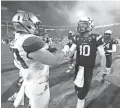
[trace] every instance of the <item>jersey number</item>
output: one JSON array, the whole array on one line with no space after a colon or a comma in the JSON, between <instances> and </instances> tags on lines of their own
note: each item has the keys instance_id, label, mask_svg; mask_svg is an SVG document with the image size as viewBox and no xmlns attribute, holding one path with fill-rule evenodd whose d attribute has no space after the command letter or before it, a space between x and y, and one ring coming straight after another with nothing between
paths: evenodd
<instances>
[{"instance_id":1,"label":"jersey number","mask_svg":"<svg viewBox=\"0 0 120 108\"><path fill-rule=\"evenodd\" d=\"M110 44L109 46L109 43L105 45L107 49L108 47L109 49Z\"/></svg>"},{"instance_id":2,"label":"jersey number","mask_svg":"<svg viewBox=\"0 0 120 108\"><path fill-rule=\"evenodd\" d=\"M13 52L15 55L16 56L15 59L21 63L21 66L25 69L29 68L28 67L23 59L23 58L20 57L18 49L14 48L13 51Z\"/></svg>"},{"instance_id":3,"label":"jersey number","mask_svg":"<svg viewBox=\"0 0 120 108\"><path fill-rule=\"evenodd\" d=\"M88 45L80 45L80 55L87 56L91 55L90 54L90 46Z\"/></svg>"}]
</instances>

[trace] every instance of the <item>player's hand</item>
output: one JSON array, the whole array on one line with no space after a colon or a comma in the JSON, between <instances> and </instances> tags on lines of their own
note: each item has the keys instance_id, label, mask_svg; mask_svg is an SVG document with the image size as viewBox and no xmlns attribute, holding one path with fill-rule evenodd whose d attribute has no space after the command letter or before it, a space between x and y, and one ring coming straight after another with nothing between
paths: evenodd
<instances>
[{"instance_id":1,"label":"player's hand","mask_svg":"<svg viewBox=\"0 0 120 108\"><path fill-rule=\"evenodd\" d=\"M70 56L69 55L69 49L70 49L68 45L65 45L63 49L60 51L63 51L66 57Z\"/></svg>"}]
</instances>

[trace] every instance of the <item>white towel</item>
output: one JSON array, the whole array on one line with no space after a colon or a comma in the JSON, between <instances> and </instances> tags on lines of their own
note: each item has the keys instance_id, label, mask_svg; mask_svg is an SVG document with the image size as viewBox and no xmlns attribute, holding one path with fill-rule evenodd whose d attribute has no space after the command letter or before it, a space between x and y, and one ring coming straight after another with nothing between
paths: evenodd
<instances>
[{"instance_id":1,"label":"white towel","mask_svg":"<svg viewBox=\"0 0 120 108\"><path fill-rule=\"evenodd\" d=\"M19 91L15 100L13 104L16 108L17 107L20 105L24 105L24 97L25 85L26 85L25 82L25 80L22 84L22 85Z\"/></svg>"},{"instance_id":2,"label":"white towel","mask_svg":"<svg viewBox=\"0 0 120 108\"><path fill-rule=\"evenodd\" d=\"M83 87L84 83L84 67L83 66L79 66L79 68L76 78L74 82L75 85L79 87Z\"/></svg>"}]
</instances>

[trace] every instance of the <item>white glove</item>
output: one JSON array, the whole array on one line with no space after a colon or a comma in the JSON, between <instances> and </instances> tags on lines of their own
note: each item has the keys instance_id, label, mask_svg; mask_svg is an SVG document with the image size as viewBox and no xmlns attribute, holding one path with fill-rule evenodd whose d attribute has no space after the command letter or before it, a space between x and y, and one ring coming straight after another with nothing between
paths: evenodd
<instances>
[{"instance_id":1,"label":"white glove","mask_svg":"<svg viewBox=\"0 0 120 108\"><path fill-rule=\"evenodd\" d=\"M68 45L65 45L63 49L60 51L62 51L66 54L64 55L67 55L67 53L69 50L70 49Z\"/></svg>"}]
</instances>

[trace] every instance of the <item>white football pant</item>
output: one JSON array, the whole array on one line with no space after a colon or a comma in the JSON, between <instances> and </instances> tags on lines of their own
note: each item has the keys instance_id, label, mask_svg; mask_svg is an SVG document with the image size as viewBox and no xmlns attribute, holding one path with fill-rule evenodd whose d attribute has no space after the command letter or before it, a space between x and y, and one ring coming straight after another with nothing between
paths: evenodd
<instances>
[{"instance_id":1,"label":"white football pant","mask_svg":"<svg viewBox=\"0 0 120 108\"><path fill-rule=\"evenodd\" d=\"M40 83L35 83L27 84L25 88L25 93L26 95L29 99L29 101L31 108L48 108L49 101L50 97L49 85L47 81L46 83L38 84Z\"/></svg>"}]
</instances>

